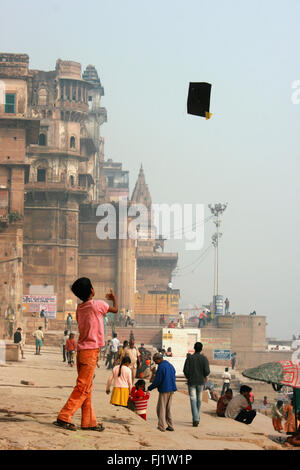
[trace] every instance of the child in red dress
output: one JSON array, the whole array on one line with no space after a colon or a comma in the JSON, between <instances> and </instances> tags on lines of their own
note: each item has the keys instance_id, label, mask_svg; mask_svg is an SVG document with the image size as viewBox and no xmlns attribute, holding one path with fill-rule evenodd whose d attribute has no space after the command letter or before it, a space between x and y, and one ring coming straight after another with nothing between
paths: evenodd
<instances>
[{"instance_id":1,"label":"child in red dress","mask_svg":"<svg viewBox=\"0 0 300 470\"><path fill-rule=\"evenodd\" d=\"M145 385L146 385L144 380L138 380L135 385L131 390L130 399L134 402L135 406L135 411L139 416L145 420L146 420L147 405L148 403L147 402L150 396L150 392L145 392Z\"/></svg>"}]
</instances>

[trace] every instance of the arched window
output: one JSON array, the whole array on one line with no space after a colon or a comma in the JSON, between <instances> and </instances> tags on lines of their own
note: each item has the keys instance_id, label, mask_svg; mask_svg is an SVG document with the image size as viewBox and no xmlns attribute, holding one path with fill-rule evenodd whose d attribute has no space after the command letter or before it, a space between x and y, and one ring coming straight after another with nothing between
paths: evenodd
<instances>
[{"instance_id":1,"label":"arched window","mask_svg":"<svg viewBox=\"0 0 300 470\"><path fill-rule=\"evenodd\" d=\"M46 134L42 133L39 136L39 145L42 146L46 146Z\"/></svg>"},{"instance_id":2,"label":"arched window","mask_svg":"<svg viewBox=\"0 0 300 470\"><path fill-rule=\"evenodd\" d=\"M75 149L76 147L76 143L75 138L73 135L70 139L70 148L74 148Z\"/></svg>"},{"instance_id":3,"label":"arched window","mask_svg":"<svg viewBox=\"0 0 300 470\"><path fill-rule=\"evenodd\" d=\"M70 178L70 183L73 188L75 184L75 180L73 175L71 175Z\"/></svg>"}]
</instances>

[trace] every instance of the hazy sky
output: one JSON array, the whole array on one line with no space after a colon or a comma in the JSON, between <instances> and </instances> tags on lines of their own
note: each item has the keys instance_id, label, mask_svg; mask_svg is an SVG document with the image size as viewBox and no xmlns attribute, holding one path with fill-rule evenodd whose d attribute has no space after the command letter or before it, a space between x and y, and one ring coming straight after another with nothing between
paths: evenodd
<instances>
[{"instance_id":1,"label":"hazy sky","mask_svg":"<svg viewBox=\"0 0 300 470\"><path fill-rule=\"evenodd\" d=\"M208 0L153 0L149 2L142 0L47 0L10 0L1 6L2 18L0 36L2 51L28 53L32 69L53 70L57 58L81 62L84 68L89 64L96 65L105 93L103 104L108 110L108 122L102 126L102 134L105 138L105 157L123 162L124 169L130 170L130 181L132 189L142 162L154 203L205 203L208 216L207 203L229 202L223 217L220 253L220 292L231 300L231 311L247 314L253 310L268 317L267 335L284 339L300 333L299 310L299 237L300 233L299 200L300 105L292 104L292 83L300 78L300 0L277 1L273 0ZM182 305L209 303L213 292L213 252L212 248L202 263L185 270L186 275L174 277L174 287L181 289ZM186 113L187 86L192 81L206 81L212 84L211 109L213 116L209 121ZM179 268L191 264L200 252L186 252L183 242L169 242L169 248L179 251ZM211 244L211 235L215 230L213 222L205 224L205 248Z\"/></svg>"}]
</instances>

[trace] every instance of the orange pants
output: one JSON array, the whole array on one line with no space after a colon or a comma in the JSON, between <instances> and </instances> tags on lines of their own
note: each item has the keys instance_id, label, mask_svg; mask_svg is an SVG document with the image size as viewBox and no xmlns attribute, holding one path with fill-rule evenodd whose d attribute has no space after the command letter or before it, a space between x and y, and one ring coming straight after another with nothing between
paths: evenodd
<instances>
[{"instance_id":1,"label":"orange pants","mask_svg":"<svg viewBox=\"0 0 300 470\"><path fill-rule=\"evenodd\" d=\"M281 419L277 419L273 418L272 419L273 426L275 431L279 431L283 430L282 423L281 424Z\"/></svg>"},{"instance_id":2,"label":"orange pants","mask_svg":"<svg viewBox=\"0 0 300 470\"><path fill-rule=\"evenodd\" d=\"M99 349L94 349L92 350L80 350L77 354L77 366L78 376L75 388L69 398L65 405L60 412L57 419L70 423L75 412L81 407L82 414L81 419L81 427L93 427L98 425L92 405L92 389L94 373L98 358Z\"/></svg>"}]
</instances>

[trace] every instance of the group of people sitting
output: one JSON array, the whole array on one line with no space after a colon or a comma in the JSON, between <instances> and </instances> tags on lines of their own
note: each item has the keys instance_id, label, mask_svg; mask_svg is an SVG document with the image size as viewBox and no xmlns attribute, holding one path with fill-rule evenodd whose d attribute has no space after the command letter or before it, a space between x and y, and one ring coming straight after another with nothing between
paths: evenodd
<instances>
[{"instance_id":1,"label":"group of people sitting","mask_svg":"<svg viewBox=\"0 0 300 470\"><path fill-rule=\"evenodd\" d=\"M256 411L252 409L252 403L251 405L250 395L252 388L246 385L242 385L240 388L240 393L233 398L233 393L231 388L228 388L222 396L218 399L216 412L219 417L231 418L237 421L242 422L245 424L251 424L256 415Z\"/></svg>"},{"instance_id":2,"label":"group of people sitting","mask_svg":"<svg viewBox=\"0 0 300 470\"><path fill-rule=\"evenodd\" d=\"M240 394L234 397L233 396L232 388L228 388L222 396L218 399L216 412L219 417L231 418L236 420L245 424L250 424L256 416L256 411L252 409L251 396L250 396L252 388L246 385L242 385L240 388ZM279 400L271 407L271 414L274 430L280 433L285 432L288 437L283 441L287 445L300 446L300 426L296 429L295 413L293 399L284 406L283 400ZM297 421L298 425L300 421L300 414L298 411ZM284 427L282 424L283 418L285 420ZM212 395L211 399L215 399Z\"/></svg>"}]
</instances>

